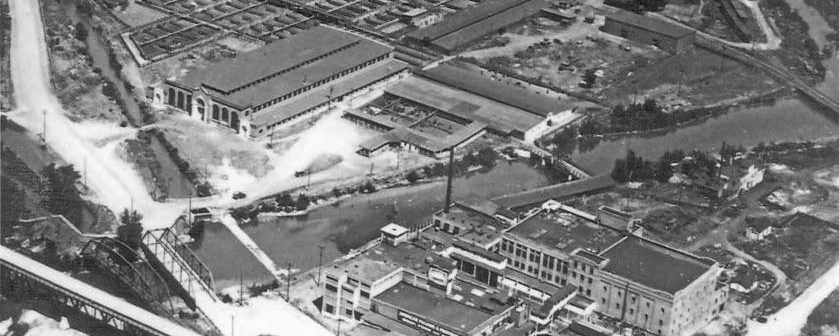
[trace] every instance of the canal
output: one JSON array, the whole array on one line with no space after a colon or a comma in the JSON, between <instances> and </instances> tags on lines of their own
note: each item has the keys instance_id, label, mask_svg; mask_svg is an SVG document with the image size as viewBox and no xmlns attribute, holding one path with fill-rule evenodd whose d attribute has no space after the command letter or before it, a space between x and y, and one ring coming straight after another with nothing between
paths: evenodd
<instances>
[{"instance_id":1,"label":"canal","mask_svg":"<svg viewBox=\"0 0 839 336\"><path fill-rule=\"evenodd\" d=\"M101 70L100 74L114 84L124 103L124 112L134 128L142 126L143 118L138 102L134 98L134 94L126 88L126 81L111 66L108 46L102 42L106 39L90 27L86 42L93 65ZM186 198L191 195L195 195L195 186L179 169L157 137L150 136L148 145L160 166L160 175L155 178L163 179L168 188L168 198ZM74 22L86 21L76 12L75 3L71 1L64 1L62 6Z\"/></svg>"}]
</instances>

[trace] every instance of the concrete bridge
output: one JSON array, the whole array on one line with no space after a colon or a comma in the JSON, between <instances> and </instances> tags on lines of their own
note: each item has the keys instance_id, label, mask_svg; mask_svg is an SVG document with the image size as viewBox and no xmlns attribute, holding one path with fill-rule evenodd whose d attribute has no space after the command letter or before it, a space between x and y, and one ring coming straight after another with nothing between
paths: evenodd
<instances>
[{"instance_id":1,"label":"concrete bridge","mask_svg":"<svg viewBox=\"0 0 839 336\"><path fill-rule=\"evenodd\" d=\"M147 336L198 336L199 334L167 319L159 316L119 298L31 259L6 247L0 246L0 268L2 276L0 289L4 295L12 292L20 294L27 291L42 298L47 298L80 311L89 316L127 334Z\"/></svg>"}]
</instances>

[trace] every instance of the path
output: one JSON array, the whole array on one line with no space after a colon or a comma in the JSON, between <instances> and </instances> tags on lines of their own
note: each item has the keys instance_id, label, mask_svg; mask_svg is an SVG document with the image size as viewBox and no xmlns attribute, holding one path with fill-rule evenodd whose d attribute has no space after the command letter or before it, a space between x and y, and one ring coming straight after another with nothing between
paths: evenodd
<instances>
[{"instance_id":1,"label":"path","mask_svg":"<svg viewBox=\"0 0 839 336\"><path fill-rule=\"evenodd\" d=\"M74 123L67 118L60 103L51 91L50 72L38 0L14 0L9 3L12 23L11 60L12 76L18 108L8 114L9 118L26 128L31 135L41 133L46 125L46 143L65 161L77 167L87 166L88 186L96 196L96 200L117 214L124 209L133 207L143 214L147 227L169 226L183 210L183 206L163 205L153 201L142 179L132 166L119 157L117 143L112 141L97 145L104 135L116 135L125 131L117 126L98 123Z\"/></svg>"},{"instance_id":2,"label":"path","mask_svg":"<svg viewBox=\"0 0 839 336\"><path fill-rule=\"evenodd\" d=\"M777 287L785 286L787 278L786 274L779 268L775 265L766 261L757 259L745 252L732 245L729 241L725 240L724 245L725 249L732 253L736 256L743 259L754 262L762 266L772 272L777 281Z\"/></svg>"},{"instance_id":3,"label":"path","mask_svg":"<svg viewBox=\"0 0 839 336\"><path fill-rule=\"evenodd\" d=\"M748 49L754 48L758 50L772 50L779 49L782 41L774 32L771 28L762 12L759 8L756 1L746 0L739 0L752 10L756 20L767 38L767 42L759 43L751 43L733 42L704 32L699 30L696 30L698 36L716 41L732 47ZM649 15L671 23L689 29L694 30L696 29L660 13L650 12Z\"/></svg>"},{"instance_id":4,"label":"path","mask_svg":"<svg viewBox=\"0 0 839 336\"><path fill-rule=\"evenodd\" d=\"M767 317L768 323L761 323L751 320L748 323L748 331L747 336L795 336L799 335L801 330L806 323L808 317L813 310L835 290L839 287L839 261L818 279L800 295L789 304L776 313Z\"/></svg>"},{"instance_id":5,"label":"path","mask_svg":"<svg viewBox=\"0 0 839 336\"><path fill-rule=\"evenodd\" d=\"M777 36L772 28L769 24L765 16L759 7L758 2L760 0L738 0L752 11L753 16L758 24L767 40L767 42L755 44L755 48L762 50L772 50L780 48L782 40L779 36ZM741 47L746 48L750 47L753 45L748 43L743 43Z\"/></svg>"},{"instance_id":6,"label":"path","mask_svg":"<svg viewBox=\"0 0 839 336\"><path fill-rule=\"evenodd\" d=\"M118 141L101 141L118 136L127 131L117 126L101 123L74 123L65 116L62 106L51 90L50 81L50 70L38 0L11 0L10 7L12 22L12 36L11 53L12 75L18 109L7 114L9 118L23 126L33 135L42 131L45 124L47 131L46 144L65 161L78 167L87 166L89 187L96 196L96 200L116 213L126 208L134 208L144 216L144 225L147 229L169 227L186 208L186 200L175 200L165 203L155 202L151 197L142 179L132 166L120 157L117 151ZM328 336L330 332L283 300L276 298L259 297L250 299L246 307L240 307L219 303L204 311L226 334L247 335L266 334ZM229 203L221 199L193 200L193 206L209 206Z\"/></svg>"}]
</instances>

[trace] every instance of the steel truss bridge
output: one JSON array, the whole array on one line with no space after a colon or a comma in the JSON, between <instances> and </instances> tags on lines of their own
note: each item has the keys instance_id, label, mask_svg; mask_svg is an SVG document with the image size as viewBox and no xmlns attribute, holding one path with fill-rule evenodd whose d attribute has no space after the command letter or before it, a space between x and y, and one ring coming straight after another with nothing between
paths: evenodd
<instances>
[{"instance_id":1,"label":"steel truss bridge","mask_svg":"<svg viewBox=\"0 0 839 336\"><path fill-rule=\"evenodd\" d=\"M0 291L5 295L12 292L30 292L42 298L47 298L80 311L102 322L130 335L153 336L198 336L198 333L119 298L31 259L6 247L0 246Z\"/></svg>"}]
</instances>

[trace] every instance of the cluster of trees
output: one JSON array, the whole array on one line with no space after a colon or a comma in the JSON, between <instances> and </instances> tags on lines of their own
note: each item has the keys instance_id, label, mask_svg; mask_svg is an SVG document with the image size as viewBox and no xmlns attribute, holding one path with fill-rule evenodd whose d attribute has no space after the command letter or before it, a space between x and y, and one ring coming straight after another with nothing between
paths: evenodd
<instances>
[{"instance_id":1,"label":"cluster of trees","mask_svg":"<svg viewBox=\"0 0 839 336\"><path fill-rule=\"evenodd\" d=\"M296 200L288 193L283 193L275 198L275 201L278 207L284 210L296 210L301 211L305 210L309 207L311 203L311 199L306 195L302 193L299 194Z\"/></svg>"},{"instance_id":2,"label":"cluster of trees","mask_svg":"<svg viewBox=\"0 0 839 336\"><path fill-rule=\"evenodd\" d=\"M204 197L212 195L214 191L208 182L198 183L197 179L198 177L196 172L191 169L190 163L180 156L178 148L174 146L162 132L156 129L151 129L147 130L143 130L138 133L138 138L154 135L166 150L172 160L179 169L196 187L197 196Z\"/></svg>"},{"instance_id":3,"label":"cluster of trees","mask_svg":"<svg viewBox=\"0 0 839 336\"><path fill-rule=\"evenodd\" d=\"M46 209L52 213L62 215L70 221L74 223L80 223L83 218L83 211L86 206L86 202L81 197L75 185L81 177L72 165L58 166L54 164L49 164L43 168L41 174L44 179L44 183L42 193L43 196L42 203Z\"/></svg>"},{"instance_id":4,"label":"cluster of trees","mask_svg":"<svg viewBox=\"0 0 839 336\"><path fill-rule=\"evenodd\" d=\"M719 154L722 160L727 162L728 160L733 158L739 153L746 153L746 148L742 146L730 145L725 142L723 142L719 152Z\"/></svg>"},{"instance_id":5,"label":"cluster of trees","mask_svg":"<svg viewBox=\"0 0 839 336\"><path fill-rule=\"evenodd\" d=\"M648 99L639 104L631 104L627 106L619 105L614 108L611 113L611 118L613 126L618 131L641 131L662 128L675 125L676 119L674 114L665 113L656 100Z\"/></svg>"},{"instance_id":6,"label":"cluster of trees","mask_svg":"<svg viewBox=\"0 0 839 336\"><path fill-rule=\"evenodd\" d=\"M547 144L554 145L554 154L561 156L565 156L571 154L577 146L577 139L580 134L578 126L572 125L562 129L546 140Z\"/></svg>"},{"instance_id":7,"label":"cluster of trees","mask_svg":"<svg viewBox=\"0 0 839 336\"><path fill-rule=\"evenodd\" d=\"M682 173L688 176L696 176L704 174L706 176L716 176L720 168L719 163L716 159L707 152L696 150L690 152L689 155L680 150L667 151L656 161L648 161L636 155L635 152L630 150L624 158L616 160L611 176L617 181L623 183L633 181L642 181L655 180L661 182L666 182L674 175L673 163L680 163L681 174ZM690 160L684 160L689 156Z\"/></svg>"}]
</instances>

